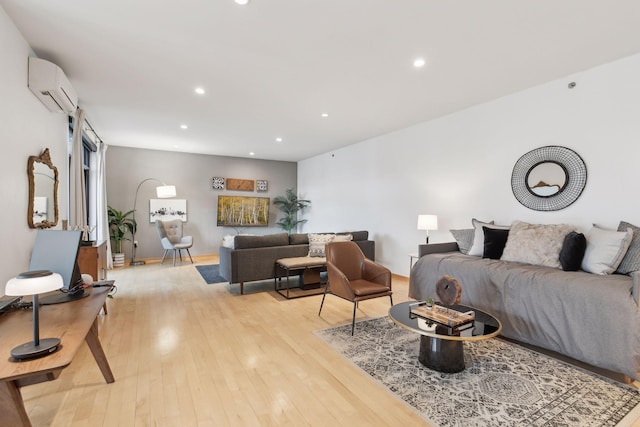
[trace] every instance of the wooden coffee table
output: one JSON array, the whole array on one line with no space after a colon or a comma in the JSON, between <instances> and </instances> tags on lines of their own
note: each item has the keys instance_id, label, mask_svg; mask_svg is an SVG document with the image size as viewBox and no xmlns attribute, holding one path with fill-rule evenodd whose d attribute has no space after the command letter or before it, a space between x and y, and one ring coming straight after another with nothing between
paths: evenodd
<instances>
[{"instance_id":1,"label":"wooden coffee table","mask_svg":"<svg viewBox=\"0 0 640 427\"><path fill-rule=\"evenodd\" d=\"M435 330L431 330L423 319L411 315L411 305L417 302L412 301L393 305L389 311L389 317L397 325L421 335L420 343L419 360L424 366L437 371L449 373L461 372L465 369L463 347L463 341L485 340L496 336L502 331L502 326L499 320L493 316L480 310L464 305L455 305L450 308L463 312L473 311L476 318L471 327L459 332L454 329L438 324Z\"/></svg>"}]
</instances>

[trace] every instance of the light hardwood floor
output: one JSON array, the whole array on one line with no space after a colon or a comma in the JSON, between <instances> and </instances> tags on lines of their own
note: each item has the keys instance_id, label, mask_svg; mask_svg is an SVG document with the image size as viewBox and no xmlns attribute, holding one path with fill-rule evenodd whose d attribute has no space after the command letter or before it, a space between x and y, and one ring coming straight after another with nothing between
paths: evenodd
<instances>
[{"instance_id":1,"label":"light hardwood floor","mask_svg":"<svg viewBox=\"0 0 640 427\"><path fill-rule=\"evenodd\" d=\"M397 426L428 425L403 403L319 340L313 331L351 322L352 304L336 297L328 296L320 318L317 314L322 296L286 300L273 291L273 282L245 285L245 295L239 295L239 285L205 284L193 265L186 263L181 266L151 262L146 265L109 271L109 279L116 279L117 295L108 301L109 315L100 315L100 337L116 379L115 383L107 385L85 344L72 364L56 381L26 387L22 390L28 412L34 426ZM361 302L357 315L358 320L386 315L389 307L388 297ZM394 302L407 301L408 279L394 276ZM217 256L193 258L196 264L217 263Z\"/></svg>"}]
</instances>

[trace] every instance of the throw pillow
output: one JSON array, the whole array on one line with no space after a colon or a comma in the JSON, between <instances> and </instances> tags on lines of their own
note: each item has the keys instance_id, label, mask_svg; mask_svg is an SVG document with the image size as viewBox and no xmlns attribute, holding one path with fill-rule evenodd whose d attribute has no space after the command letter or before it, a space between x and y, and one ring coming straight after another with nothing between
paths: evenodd
<instances>
[{"instance_id":1,"label":"throw pillow","mask_svg":"<svg viewBox=\"0 0 640 427\"><path fill-rule=\"evenodd\" d=\"M334 238L333 234L308 234L309 244L309 250L308 257L326 257L325 248L325 244L332 242Z\"/></svg>"},{"instance_id":2,"label":"throw pillow","mask_svg":"<svg viewBox=\"0 0 640 427\"><path fill-rule=\"evenodd\" d=\"M483 227L485 226L489 228L496 229L508 230L509 226L494 225L494 221L488 222L477 221L475 218L471 220L474 227L474 237L473 244L468 254L475 256L483 256L484 252L484 234Z\"/></svg>"},{"instance_id":3,"label":"throw pillow","mask_svg":"<svg viewBox=\"0 0 640 427\"><path fill-rule=\"evenodd\" d=\"M626 253L633 237L633 231L630 227L625 231L620 232L611 230L605 230L594 225L587 235L587 246L581 267L585 271L596 274L604 275L613 273L618 267Z\"/></svg>"},{"instance_id":4,"label":"throw pillow","mask_svg":"<svg viewBox=\"0 0 640 427\"><path fill-rule=\"evenodd\" d=\"M622 221L621 221L618 227L618 231L624 231L630 228L633 230L633 235L630 246L617 269L617 273L624 274L629 274L640 269L640 228L632 224Z\"/></svg>"},{"instance_id":5,"label":"throw pillow","mask_svg":"<svg viewBox=\"0 0 640 427\"><path fill-rule=\"evenodd\" d=\"M350 234L336 234L333 239L332 242L340 242L351 241L353 240L353 236Z\"/></svg>"},{"instance_id":6,"label":"throw pillow","mask_svg":"<svg viewBox=\"0 0 640 427\"><path fill-rule=\"evenodd\" d=\"M561 266L559 259L560 252L566 235L575 229L573 226L564 224L544 225L538 224L532 224L520 221L514 221L512 225L504 251L501 259L507 261L513 261L556 268L560 268Z\"/></svg>"},{"instance_id":7,"label":"throw pillow","mask_svg":"<svg viewBox=\"0 0 640 427\"><path fill-rule=\"evenodd\" d=\"M560 263L564 271L577 271L579 270L585 253L587 242L584 234L573 231L565 236L559 258Z\"/></svg>"},{"instance_id":8,"label":"throw pillow","mask_svg":"<svg viewBox=\"0 0 640 427\"><path fill-rule=\"evenodd\" d=\"M451 229L450 232L452 234L458 245L460 252L464 254L468 254L473 244L475 231L472 227L471 229Z\"/></svg>"},{"instance_id":9,"label":"throw pillow","mask_svg":"<svg viewBox=\"0 0 640 427\"><path fill-rule=\"evenodd\" d=\"M223 238L222 246L227 248L234 249L234 244L235 236L233 235L225 235Z\"/></svg>"},{"instance_id":10,"label":"throw pillow","mask_svg":"<svg viewBox=\"0 0 640 427\"><path fill-rule=\"evenodd\" d=\"M500 259L503 253L509 234L509 230L493 229L489 227L483 226L484 238L484 247L483 258Z\"/></svg>"}]
</instances>

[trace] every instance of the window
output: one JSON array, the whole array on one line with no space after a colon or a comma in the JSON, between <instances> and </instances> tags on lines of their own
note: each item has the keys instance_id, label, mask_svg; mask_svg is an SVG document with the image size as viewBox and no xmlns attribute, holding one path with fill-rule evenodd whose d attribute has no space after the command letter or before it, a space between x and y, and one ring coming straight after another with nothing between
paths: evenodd
<instances>
[{"instance_id":1,"label":"window","mask_svg":"<svg viewBox=\"0 0 640 427\"><path fill-rule=\"evenodd\" d=\"M97 222L96 218L97 202L97 180L95 172L96 168L96 157L97 145L93 140L99 139L89 124L85 122L83 127L82 138L83 145L82 152L82 158L86 204L85 208L87 217L86 220L88 225L93 228ZM71 163L72 143L74 128L73 118L69 117L69 160ZM94 231L91 238L96 235Z\"/></svg>"}]
</instances>

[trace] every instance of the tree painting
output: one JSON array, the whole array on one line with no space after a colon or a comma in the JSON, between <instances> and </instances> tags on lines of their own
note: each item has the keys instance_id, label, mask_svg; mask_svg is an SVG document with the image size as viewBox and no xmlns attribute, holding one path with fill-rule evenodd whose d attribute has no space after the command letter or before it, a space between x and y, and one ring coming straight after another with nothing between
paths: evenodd
<instances>
[{"instance_id":1,"label":"tree painting","mask_svg":"<svg viewBox=\"0 0 640 427\"><path fill-rule=\"evenodd\" d=\"M228 196L218 196L217 225L220 226L268 226L270 198L260 197Z\"/></svg>"}]
</instances>

